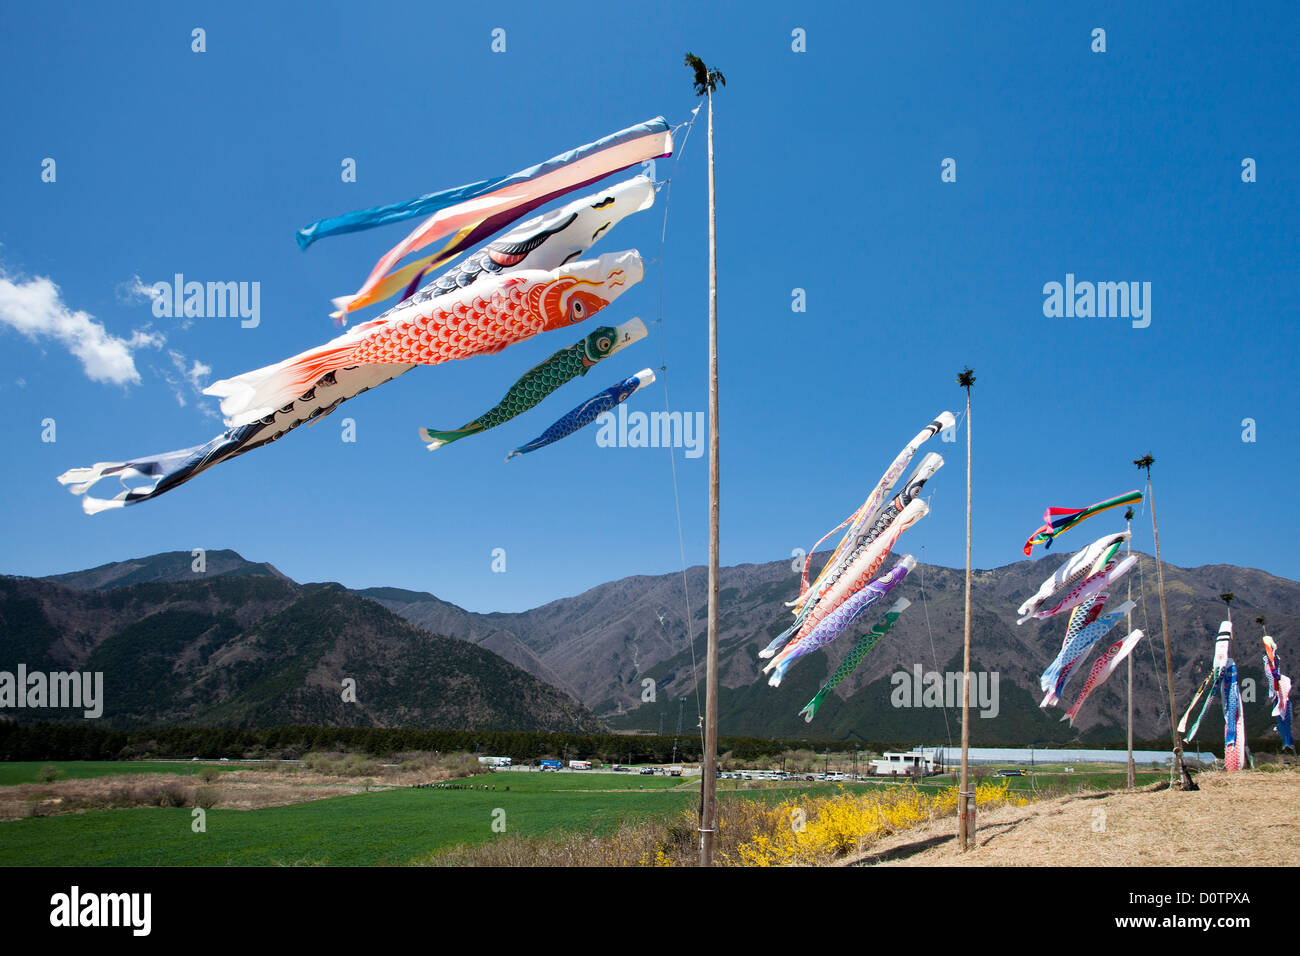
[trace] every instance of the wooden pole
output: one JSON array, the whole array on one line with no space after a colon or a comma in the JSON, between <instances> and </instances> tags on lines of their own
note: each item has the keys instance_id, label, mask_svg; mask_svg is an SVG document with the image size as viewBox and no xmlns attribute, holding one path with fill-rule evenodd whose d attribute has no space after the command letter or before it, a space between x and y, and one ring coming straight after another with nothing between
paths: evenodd
<instances>
[{"instance_id":1,"label":"wooden pole","mask_svg":"<svg viewBox=\"0 0 1300 956\"><path fill-rule=\"evenodd\" d=\"M1177 777L1171 781L1171 786L1181 788L1186 777L1181 737L1178 732L1176 723L1171 646L1168 625L1163 572L1154 501L1154 492L1148 468L1148 493L1151 507L1154 541L1155 545L1160 603L1168 684L1168 705L1175 760L1170 772Z\"/></svg>"},{"instance_id":2,"label":"wooden pole","mask_svg":"<svg viewBox=\"0 0 1300 956\"><path fill-rule=\"evenodd\" d=\"M1127 788L1131 790L1135 789L1135 766L1133 756L1133 672L1132 652L1127 657ZM1132 550L1131 535L1131 520L1126 522L1126 527L1130 534L1127 545L1127 549L1130 554ZM1132 612L1130 608L1127 617L1127 623L1128 633L1132 633ZM1128 598L1131 602L1132 592L1132 581L1130 576L1128 583Z\"/></svg>"},{"instance_id":3,"label":"wooden pole","mask_svg":"<svg viewBox=\"0 0 1300 956\"><path fill-rule=\"evenodd\" d=\"M717 292L713 112L711 90L708 95L708 137L709 245L709 423L710 448L709 469L710 480L708 602L705 736L700 831L700 866L711 866L717 825L716 802L716 778L718 719L717 705L719 558L719 429L717 346Z\"/></svg>"},{"instance_id":4,"label":"wooden pole","mask_svg":"<svg viewBox=\"0 0 1300 956\"><path fill-rule=\"evenodd\" d=\"M968 850L968 839L974 835L967 831L971 821L968 806L970 802L968 791L969 781L968 766L969 730L971 602L971 427L970 392L967 387L966 425L967 437L966 549L963 681L962 730L962 745L959 802L959 847L962 853Z\"/></svg>"}]
</instances>

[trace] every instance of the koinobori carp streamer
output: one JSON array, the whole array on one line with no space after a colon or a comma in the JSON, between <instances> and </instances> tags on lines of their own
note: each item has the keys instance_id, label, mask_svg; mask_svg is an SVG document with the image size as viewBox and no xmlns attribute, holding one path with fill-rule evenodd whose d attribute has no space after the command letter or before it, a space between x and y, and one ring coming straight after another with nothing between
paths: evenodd
<instances>
[{"instance_id":1,"label":"koinobori carp streamer","mask_svg":"<svg viewBox=\"0 0 1300 956\"><path fill-rule=\"evenodd\" d=\"M1263 635L1264 651L1263 659L1269 698L1274 704L1272 715L1276 720L1276 724L1284 749L1295 749L1292 728L1292 709L1290 699L1291 679L1281 672L1281 661L1275 641L1269 635Z\"/></svg>"},{"instance_id":2,"label":"koinobori carp streamer","mask_svg":"<svg viewBox=\"0 0 1300 956\"><path fill-rule=\"evenodd\" d=\"M1049 666L1040 679L1040 687L1047 692L1039 707L1051 706L1059 703L1060 695L1079 661L1083 658L1094 643L1102 638L1120 622L1135 605L1131 600L1126 602L1110 612L1103 614L1071 635L1057 657Z\"/></svg>"},{"instance_id":3,"label":"koinobori carp streamer","mask_svg":"<svg viewBox=\"0 0 1300 956\"><path fill-rule=\"evenodd\" d=\"M1108 557L1114 554L1119 545L1130 538L1130 533L1125 531L1103 536L1069 558L1050 576L1040 586L1037 592L1018 608L1019 619L1017 623L1022 624L1031 619L1034 613L1052 596L1071 589L1093 571L1094 566L1104 555Z\"/></svg>"},{"instance_id":4,"label":"koinobori carp streamer","mask_svg":"<svg viewBox=\"0 0 1300 956\"><path fill-rule=\"evenodd\" d=\"M874 625L858 639L854 646L829 679L817 693L799 713L810 723L829 694L858 667L867 654L875 645L893 626L901 614L912 603L906 598L899 598L881 620Z\"/></svg>"},{"instance_id":5,"label":"koinobori carp streamer","mask_svg":"<svg viewBox=\"0 0 1300 956\"><path fill-rule=\"evenodd\" d=\"M1244 717L1239 689L1237 669L1235 662L1230 657L1222 673L1220 696L1225 722L1224 771L1238 771L1247 766L1248 754Z\"/></svg>"},{"instance_id":6,"label":"koinobori carp streamer","mask_svg":"<svg viewBox=\"0 0 1300 956\"><path fill-rule=\"evenodd\" d=\"M929 508L923 499L917 498L910 502L885 530L884 534L878 537L848 565L833 587L829 588L806 614L802 613L796 618L796 622L780 634L759 654L760 658L774 658L764 669L765 674L778 662L781 656L777 651L793 635L790 645L782 653L786 653L811 632L821 620L871 580L880 568L902 533L928 514Z\"/></svg>"},{"instance_id":7,"label":"koinobori carp streamer","mask_svg":"<svg viewBox=\"0 0 1300 956\"><path fill-rule=\"evenodd\" d=\"M910 501L918 497L926 483L944 464L943 458L935 453L929 453L922 460L911 476L905 481L901 492L878 508L868 521L859 524L857 532L848 534L838 551L844 559L836 562L833 570L823 569L816 583L787 606L801 607L797 617L810 611L822 594L834 584L847 566L861 554L863 550L881 535Z\"/></svg>"},{"instance_id":8,"label":"koinobori carp streamer","mask_svg":"<svg viewBox=\"0 0 1300 956\"><path fill-rule=\"evenodd\" d=\"M861 612L885 597L903 581L916 564L915 560L910 554L904 556L897 565L878 579L868 583L828 614L805 636L794 642L764 670L773 670L768 682L772 686L779 686L785 674L794 661L812 651L825 646L841 636Z\"/></svg>"},{"instance_id":9,"label":"koinobori carp streamer","mask_svg":"<svg viewBox=\"0 0 1300 956\"><path fill-rule=\"evenodd\" d=\"M599 393L568 412L533 440L511 451L506 460L535 451L570 435L593 422L601 415L611 410L627 400L631 395L655 381L654 372L647 368Z\"/></svg>"},{"instance_id":10,"label":"koinobori carp streamer","mask_svg":"<svg viewBox=\"0 0 1300 956\"><path fill-rule=\"evenodd\" d=\"M1072 726L1077 715L1084 702L1092 692L1111 676L1120 663L1124 661L1144 635L1140 629L1136 629L1114 643L1102 653L1094 663L1085 684L1074 703L1061 719L1068 720Z\"/></svg>"},{"instance_id":11,"label":"koinobori carp streamer","mask_svg":"<svg viewBox=\"0 0 1300 956\"><path fill-rule=\"evenodd\" d=\"M500 425L529 410L566 383L586 374L597 363L646 336L645 324L637 317L616 328L606 326L595 329L580 341L556 352L526 373L514 383L500 402L489 411L456 430L440 431L422 428L418 433L431 450Z\"/></svg>"},{"instance_id":12,"label":"koinobori carp streamer","mask_svg":"<svg viewBox=\"0 0 1300 956\"><path fill-rule=\"evenodd\" d=\"M298 243L303 249L322 237L363 230L428 214L429 218L380 258L356 293L335 298L337 317L386 298L413 284L424 274L552 200L645 161L671 155L673 147L671 130L661 116L556 156L540 164L509 175L427 194L413 199L317 221L298 231ZM391 272L404 257L447 235L452 238L435 254Z\"/></svg>"},{"instance_id":13,"label":"koinobori carp streamer","mask_svg":"<svg viewBox=\"0 0 1300 956\"><path fill-rule=\"evenodd\" d=\"M950 412L944 411L916 435L896 456L862 506L813 545L806 554L801 575L801 595L795 604L802 605L808 592L815 589L825 577L840 570L847 561L846 549L864 524L873 518L881 507L885 505L896 482L906 469L917 449L931 437L941 431L955 426L955 419ZM850 526L817 579L810 588L808 577L810 563L817 547L846 524Z\"/></svg>"},{"instance_id":14,"label":"koinobori carp streamer","mask_svg":"<svg viewBox=\"0 0 1300 956\"><path fill-rule=\"evenodd\" d=\"M102 462L88 468L72 468L57 478L82 498L83 510L90 514L144 502L173 489L215 465L271 443L301 425L314 423L334 411L340 404L418 367L415 362L381 365L360 365L326 374L294 400L254 420L231 427L205 444L125 461ZM377 322L408 314L430 300L459 292L482 279L500 277L526 270L553 270L578 257L626 216L652 206L655 188L648 178L638 175L571 202L554 211L532 218L469 256L421 289L415 296L376 318ZM100 478L119 477L124 489L113 498L101 499L85 494ZM153 479L149 482L128 486L127 479Z\"/></svg>"},{"instance_id":15,"label":"koinobori carp streamer","mask_svg":"<svg viewBox=\"0 0 1300 956\"><path fill-rule=\"evenodd\" d=\"M331 341L276 364L210 385L204 393L223 398L221 408L232 426L257 419L294 400L327 373L355 365L434 364L497 352L542 332L575 325L600 312L644 276L641 260L635 250L572 263L551 271L527 270L481 280L468 287L427 301L408 300L410 307L389 318L372 320Z\"/></svg>"},{"instance_id":16,"label":"koinobori carp streamer","mask_svg":"<svg viewBox=\"0 0 1300 956\"><path fill-rule=\"evenodd\" d=\"M1111 561L1102 568L1086 577L1052 607L1045 610L1040 609L1031 614L1028 619L1045 619L1075 608L1111 587L1137 564L1137 556L1130 555L1118 562Z\"/></svg>"},{"instance_id":17,"label":"koinobori carp streamer","mask_svg":"<svg viewBox=\"0 0 1300 956\"><path fill-rule=\"evenodd\" d=\"M1194 695L1178 725L1178 731L1188 743L1193 740L1203 717L1210 704L1219 692L1221 676L1229 661L1232 630L1230 621L1223 621L1217 634L1211 664L1211 670ZM1195 720L1188 729L1187 722L1196 705L1204 696L1204 703Z\"/></svg>"}]
</instances>

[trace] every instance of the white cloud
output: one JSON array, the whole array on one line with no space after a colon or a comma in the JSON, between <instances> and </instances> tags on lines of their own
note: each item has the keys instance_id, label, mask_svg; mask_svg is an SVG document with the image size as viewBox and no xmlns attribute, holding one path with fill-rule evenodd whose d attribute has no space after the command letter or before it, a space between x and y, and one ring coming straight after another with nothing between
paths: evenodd
<instances>
[{"instance_id":1,"label":"white cloud","mask_svg":"<svg viewBox=\"0 0 1300 956\"><path fill-rule=\"evenodd\" d=\"M169 348L168 352L175 374L170 371L154 369L157 374L164 379L171 388L174 396L181 407L187 407L187 388L199 402L198 407L205 417L214 418L220 417L209 405L204 403L203 389L208 385L207 380L212 371L211 367L196 359L190 359L178 350Z\"/></svg>"},{"instance_id":2,"label":"white cloud","mask_svg":"<svg viewBox=\"0 0 1300 956\"><path fill-rule=\"evenodd\" d=\"M161 348L165 341L165 335L145 329L135 330L128 339L115 336L91 315L83 311L70 309L62 300L59 288L48 277L37 277L17 283L0 274L0 323L11 327L32 341L53 340L61 344L80 361L87 376L93 381L124 385L140 383L141 379L134 361L134 352L144 348Z\"/></svg>"},{"instance_id":3,"label":"white cloud","mask_svg":"<svg viewBox=\"0 0 1300 956\"><path fill-rule=\"evenodd\" d=\"M153 284L145 284L137 273L128 280L119 284L116 288L116 297L121 302L130 304L142 300L154 301L159 297L160 293Z\"/></svg>"}]
</instances>

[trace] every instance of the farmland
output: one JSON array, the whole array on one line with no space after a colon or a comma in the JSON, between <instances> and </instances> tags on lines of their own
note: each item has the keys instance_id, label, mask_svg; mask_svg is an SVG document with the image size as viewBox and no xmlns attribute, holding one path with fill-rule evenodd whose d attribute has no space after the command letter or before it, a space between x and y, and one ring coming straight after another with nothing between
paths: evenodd
<instances>
[{"instance_id":1,"label":"farmland","mask_svg":"<svg viewBox=\"0 0 1300 956\"><path fill-rule=\"evenodd\" d=\"M593 772L533 773L516 770L456 779L425 787L325 777L303 770L259 770L235 763L65 762L56 764L14 763L0 765L0 797L18 795L48 809L0 824L0 865L399 865L428 860L453 847L487 842L501 835L560 838L577 832L599 836L636 820L664 819L698 804L699 778ZM182 795L204 789L214 798L203 812L201 832L192 806L138 806L65 812L49 807L63 792L97 779L105 786L148 780L178 788ZM722 800L744 797L770 802L838 793L844 784L798 781L726 782L720 782ZM1045 789L1123 787L1123 774L1111 771L1091 773L1081 766L1079 772L1008 778L1011 788L1028 796ZM266 792L278 785L288 788L279 805L235 802L243 791ZM931 796L952 786L952 781L939 777L916 787ZM896 783L850 785L852 790L896 787ZM1149 771L1139 775L1139 786L1163 776Z\"/></svg>"}]
</instances>

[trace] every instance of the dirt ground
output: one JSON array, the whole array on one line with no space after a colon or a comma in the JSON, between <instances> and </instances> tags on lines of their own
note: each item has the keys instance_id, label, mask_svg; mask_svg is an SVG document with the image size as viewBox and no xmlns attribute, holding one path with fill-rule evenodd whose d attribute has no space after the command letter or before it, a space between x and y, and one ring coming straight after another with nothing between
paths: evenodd
<instances>
[{"instance_id":1,"label":"dirt ground","mask_svg":"<svg viewBox=\"0 0 1300 956\"><path fill-rule=\"evenodd\" d=\"M1184 792L1163 788L1081 794L1042 801L1022 807L1002 807L979 815L975 846L964 855L957 850L954 818L898 834L845 861L843 865L961 866L1291 866L1300 837L1300 770L1276 772L1208 772L1196 776L1200 791Z\"/></svg>"}]
</instances>

